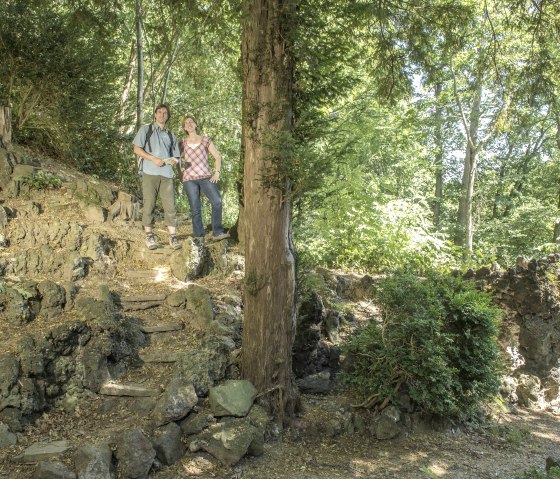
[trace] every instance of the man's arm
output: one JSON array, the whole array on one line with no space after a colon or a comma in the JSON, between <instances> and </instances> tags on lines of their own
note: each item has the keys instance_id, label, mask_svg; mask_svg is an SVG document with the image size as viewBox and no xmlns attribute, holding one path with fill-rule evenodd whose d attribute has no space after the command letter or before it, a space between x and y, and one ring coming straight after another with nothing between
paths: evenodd
<instances>
[{"instance_id":1,"label":"man's arm","mask_svg":"<svg viewBox=\"0 0 560 479\"><path fill-rule=\"evenodd\" d=\"M147 152L142 148L138 146L135 145L133 148L133 152L137 155L144 159L151 161L157 166L160 167L164 165L164 161L161 159Z\"/></svg>"}]
</instances>

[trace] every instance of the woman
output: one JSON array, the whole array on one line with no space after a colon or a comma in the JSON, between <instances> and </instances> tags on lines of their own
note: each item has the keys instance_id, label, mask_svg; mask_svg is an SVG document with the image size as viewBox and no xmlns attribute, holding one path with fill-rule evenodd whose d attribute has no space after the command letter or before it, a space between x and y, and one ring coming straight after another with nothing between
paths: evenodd
<instances>
[{"instance_id":1,"label":"woman","mask_svg":"<svg viewBox=\"0 0 560 479\"><path fill-rule=\"evenodd\" d=\"M183 188L188 199L191 211L193 231L193 236L200 241L204 241L205 233L202 221L201 210L201 193L208 197L212 207L212 225L213 239L217 241L228 238L229 234L224 231L222 223L222 199L216 183L219 179L221 164L221 156L209 137L199 135L197 121L192 115L185 115L183 122L183 128L187 136L181 141L181 148L183 163ZM212 155L215 161L214 173L211 172L208 160L208 151Z\"/></svg>"}]
</instances>

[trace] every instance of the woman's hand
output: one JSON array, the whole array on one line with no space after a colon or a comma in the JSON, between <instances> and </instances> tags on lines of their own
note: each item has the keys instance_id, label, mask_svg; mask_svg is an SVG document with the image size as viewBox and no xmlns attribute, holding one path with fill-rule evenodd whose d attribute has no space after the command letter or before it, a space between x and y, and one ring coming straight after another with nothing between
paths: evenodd
<instances>
[{"instance_id":1,"label":"woman's hand","mask_svg":"<svg viewBox=\"0 0 560 479\"><path fill-rule=\"evenodd\" d=\"M220 175L220 171L218 170L217 169L210 179L210 182L215 183L219 180Z\"/></svg>"}]
</instances>

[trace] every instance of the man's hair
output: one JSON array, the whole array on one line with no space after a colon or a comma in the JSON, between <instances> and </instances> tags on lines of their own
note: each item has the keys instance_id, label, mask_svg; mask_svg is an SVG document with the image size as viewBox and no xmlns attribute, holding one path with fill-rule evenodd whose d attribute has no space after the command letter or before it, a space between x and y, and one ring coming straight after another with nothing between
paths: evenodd
<instances>
[{"instance_id":1,"label":"man's hair","mask_svg":"<svg viewBox=\"0 0 560 479\"><path fill-rule=\"evenodd\" d=\"M164 108L167 110L168 116L167 121L170 119L171 115L169 106L167 104L161 103L154 109L154 116L156 112L161 109Z\"/></svg>"}]
</instances>

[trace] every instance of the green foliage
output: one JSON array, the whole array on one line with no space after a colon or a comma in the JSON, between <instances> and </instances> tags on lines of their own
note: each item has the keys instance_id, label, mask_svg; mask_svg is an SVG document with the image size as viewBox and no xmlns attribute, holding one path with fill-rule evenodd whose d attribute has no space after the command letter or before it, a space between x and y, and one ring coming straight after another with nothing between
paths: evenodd
<instances>
[{"instance_id":1,"label":"green foliage","mask_svg":"<svg viewBox=\"0 0 560 479\"><path fill-rule=\"evenodd\" d=\"M492 304L489 296L475 289L473 284L460 278L431 273L424 280L409 273L398 273L381 281L377 292L384 314L383 324L371 323L345 346L350 358L350 368L344 376L345 382L366 396L377 394L380 402L387 398L395 402L399 393L406 392L418 407L425 411L465 420L476 414L482 404L497 393L499 384L499 369L497 338L500 310Z\"/></svg>"},{"instance_id":2,"label":"green foliage","mask_svg":"<svg viewBox=\"0 0 560 479\"><path fill-rule=\"evenodd\" d=\"M30 189L33 190L50 190L59 189L62 184L62 179L57 175L42 171L38 171L38 172L22 177L20 181Z\"/></svg>"},{"instance_id":3,"label":"green foliage","mask_svg":"<svg viewBox=\"0 0 560 479\"><path fill-rule=\"evenodd\" d=\"M536 468L531 469L515 476L514 479L560 479L560 468L556 467L551 467L548 471L544 471L540 469Z\"/></svg>"}]
</instances>

